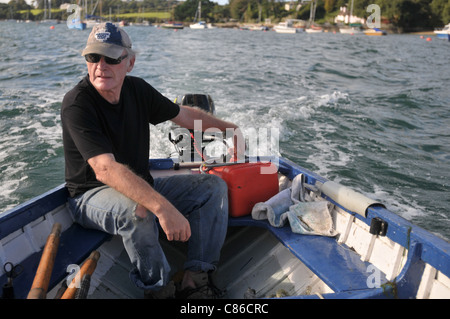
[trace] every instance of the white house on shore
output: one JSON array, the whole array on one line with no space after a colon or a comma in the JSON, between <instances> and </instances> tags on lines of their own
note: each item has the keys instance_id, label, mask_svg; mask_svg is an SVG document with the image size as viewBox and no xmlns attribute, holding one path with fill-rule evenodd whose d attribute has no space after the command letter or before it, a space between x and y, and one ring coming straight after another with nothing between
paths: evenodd
<instances>
[{"instance_id":1,"label":"white house on shore","mask_svg":"<svg viewBox=\"0 0 450 319\"><path fill-rule=\"evenodd\" d=\"M363 24L365 23L365 19L364 18L360 18L351 14L346 6L342 7L340 7L340 11L338 15L336 16L334 21L335 23L354 24L358 23Z\"/></svg>"}]
</instances>

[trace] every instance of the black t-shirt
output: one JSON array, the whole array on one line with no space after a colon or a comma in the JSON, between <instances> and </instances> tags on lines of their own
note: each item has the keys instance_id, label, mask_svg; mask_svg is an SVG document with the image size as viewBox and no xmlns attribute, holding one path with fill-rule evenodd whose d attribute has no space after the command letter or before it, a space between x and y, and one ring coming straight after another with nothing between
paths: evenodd
<instances>
[{"instance_id":1,"label":"black t-shirt","mask_svg":"<svg viewBox=\"0 0 450 319\"><path fill-rule=\"evenodd\" d=\"M101 154L110 153L114 155L117 162L126 165L152 185L153 181L148 169L149 147L150 140L149 131L149 123L155 125L175 117L179 112L179 106L163 96L149 84L140 78L129 76L125 78L118 104L111 104L102 97L91 84L88 75L65 95L62 104L61 114L65 160L66 185L72 197L80 194L95 187L104 185L96 179L95 174L87 161L88 159Z\"/></svg>"}]
</instances>

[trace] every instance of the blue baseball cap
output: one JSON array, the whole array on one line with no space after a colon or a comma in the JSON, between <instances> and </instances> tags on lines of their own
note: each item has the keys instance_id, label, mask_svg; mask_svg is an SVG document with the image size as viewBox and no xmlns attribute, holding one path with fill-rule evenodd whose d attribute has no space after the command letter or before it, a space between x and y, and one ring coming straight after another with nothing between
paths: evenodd
<instances>
[{"instance_id":1,"label":"blue baseball cap","mask_svg":"<svg viewBox=\"0 0 450 319\"><path fill-rule=\"evenodd\" d=\"M124 49L131 49L132 45L129 37L125 31L117 26L110 22L106 22L94 26L88 38L86 46L82 52L82 56L92 53L100 54L111 58L115 59L119 58L122 54Z\"/></svg>"}]
</instances>

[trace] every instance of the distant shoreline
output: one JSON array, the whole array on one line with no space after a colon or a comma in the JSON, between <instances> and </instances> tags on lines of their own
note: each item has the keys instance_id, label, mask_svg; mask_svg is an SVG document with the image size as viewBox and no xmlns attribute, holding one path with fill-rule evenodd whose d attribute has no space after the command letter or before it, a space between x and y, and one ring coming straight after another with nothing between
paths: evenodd
<instances>
[{"instance_id":1,"label":"distant shoreline","mask_svg":"<svg viewBox=\"0 0 450 319\"><path fill-rule=\"evenodd\" d=\"M403 34L406 34L421 35L435 35L434 31L421 31L419 32L407 32Z\"/></svg>"},{"instance_id":2,"label":"distant shoreline","mask_svg":"<svg viewBox=\"0 0 450 319\"><path fill-rule=\"evenodd\" d=\"M235 28L239 29L245 26L256 25L263 25L272 28L275 24L242 23L236 22L221 22L212 24L218 28ZM390 25L385 25L380 28L388 32L388 34L401 34L422 35L426 35L430 36L435 34L433 30L428 30L409 32L399 32L397 28L393 27ZM339 32L339 26L333 25L331 26L321 26L325 32ZM25 20L5 19L0 19L0 21L16 21L25 22ZM43 22L38 20L31 20L27 22L37 23L38 24ZM181 22L186 28L190 23L186 22ZM63 23L66 21L58 20L57 23ZM153 25L157 25L160 23L155 23Z\"/></svg>"}]
</instances>

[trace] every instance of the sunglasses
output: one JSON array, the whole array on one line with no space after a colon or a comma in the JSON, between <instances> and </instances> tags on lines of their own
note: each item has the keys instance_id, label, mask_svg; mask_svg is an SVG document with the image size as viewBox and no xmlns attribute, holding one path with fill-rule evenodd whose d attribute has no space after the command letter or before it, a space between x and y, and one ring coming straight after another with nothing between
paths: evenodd
<instances>
[{"instance_id":1,"label":"sunglasses","mask_svg":"<svg viewBox=\"0 0 450 319\"><path fill-rule=\"evenodd\" d=\"M85 57L86 61L90 63L98 63L100 60L102 56L103 55L97 54L86 54ZM125 55L118 58L119 59L114 59L109 57L103 56L105 60L106 63L112 65L116 65L121 63L123 59L124 59L129 56L127 55Z\"/></svg>"}]
</instances>

